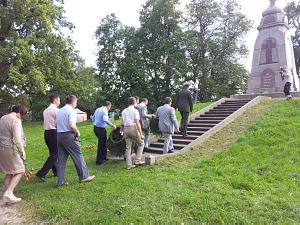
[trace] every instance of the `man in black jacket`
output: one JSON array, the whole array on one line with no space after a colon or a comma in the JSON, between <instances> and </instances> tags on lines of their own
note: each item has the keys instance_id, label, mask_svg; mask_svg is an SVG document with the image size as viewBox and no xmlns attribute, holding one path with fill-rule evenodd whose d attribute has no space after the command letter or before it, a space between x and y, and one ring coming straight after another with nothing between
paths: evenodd
<instances>
[{"instance_id":1,"label":"man in black jacket","mask_svg":"<svg viewBox=\"0 0 300 225\"><path fill-rule=\"evenodd\" d=\"M182 89L178 94L175 103L175 108L179 108L178 109L181 115L181 122L180 129L184 137L187 136L187 126L189 114L193 110L193 106L192 93L188 90L189 88L189 84L187 83L185 83Z\"/></svg>"}]
</instances>

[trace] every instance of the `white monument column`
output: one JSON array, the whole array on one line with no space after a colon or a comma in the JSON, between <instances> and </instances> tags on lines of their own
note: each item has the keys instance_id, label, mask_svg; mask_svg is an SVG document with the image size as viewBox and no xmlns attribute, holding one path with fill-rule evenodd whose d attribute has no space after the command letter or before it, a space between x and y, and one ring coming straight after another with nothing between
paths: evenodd
<instances>
[{"instance_id":1,"label":"white monument column","mask_svg":"<svg viewBox=\"0 0 300 225\"><path fill-rule=\"evenodd\" d=\"M281 80L280 71L280 66L285 66L293 73L293 83L291 87L291 91L299 91L299 86L300 84L299 79L296 73L296 69L294 55L293 46L289 32L289 29L286 16L285 17L284 11L275 4L276 0L270 0L270 5L262 14L263 17L258 28L259 33L255 43L252 64L251 74L248 80L247 94L279 92L283 91L284 82Z\"/></svg>"}]
</instances>

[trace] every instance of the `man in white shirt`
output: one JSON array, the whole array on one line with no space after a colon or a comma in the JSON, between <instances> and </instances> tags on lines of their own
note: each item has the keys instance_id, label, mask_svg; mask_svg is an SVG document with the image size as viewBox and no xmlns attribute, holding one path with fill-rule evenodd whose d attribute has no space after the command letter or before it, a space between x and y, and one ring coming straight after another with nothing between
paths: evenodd
<instances>
[{"instance_id":1,"label":"man in white shirt","mask_svg":"<svg viewBox=\"0 0 300 225\"><path fill-rule=\"evenodd\" d=\"M124 134L126 145L126 151L125 153L127 169L130 169L135 167L135 165L141 165L145 163L141 160L141 159L144 146L144 140L143 142L144 137L141 128L139 120L140 120L140 116L138 110L134 107L137 105L136 98L134 97L130 97L128 101L129 105L129 107L128 107L122 111L121 124ZM138 146L136 158L134 165L132 164L131 157L131 148L133 139L135 141Z\"/></svg>"},{"instance_id":2,"label":"man in white shirt","mask_svg":"<svg viewBox=\"0 0 300 225\"><path fill-rule=\"evenodd\" d=\"M56 164L57 158L57 140L56 119L56 115L58 111L58 107L60 104L60 100L59 96L54 95L50 95L50 104L48 108L47 108L43 111L44 125L44 139L47 146L49 150L49 156L42 168L38 171L36 175L39 180L43 182L47 181L46 180L45 178L50 169L52 169L53 175L56 176L57 174Z\"/></svg>"}]
</instances>

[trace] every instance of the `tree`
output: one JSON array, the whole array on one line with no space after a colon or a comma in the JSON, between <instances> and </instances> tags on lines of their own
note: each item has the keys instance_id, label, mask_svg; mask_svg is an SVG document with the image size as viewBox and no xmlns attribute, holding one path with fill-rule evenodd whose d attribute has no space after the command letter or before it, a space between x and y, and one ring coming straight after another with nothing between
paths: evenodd
<instances>
[{"instance_id":1,"label":"tree","mask_svg":"<svg viewBox=\"0 0 300 225\"><path fill-rule=\"evenodd\" d=\"M201 83L201 96L205 101L230 95L244 89L245 82L247 76L247 72L239 62L239 59L246 56L247 50L243 42L243 38L252 26L252 23L240 11L240 6L233 0L227 0L222 3L216 1L204 0L192 0L187 7L187 14L185 18L186 40L186 47L187 57L193 79L199 79Z\"/></svg>"},{"instance_id":2,"label":"tree","mask_svg":"<svg viewBox=\"0 0 300 225\"><path fill-rule=\"evenodd\" d=\"M140 41L139 43L142 56L145 66L145 72L149 84L148 88L152 91L151 95L156 104L161 103L162 99L167 96L172 96L185 79L186 75L186 62L184 50L182 48L182 44L183 38L181 29L179 25L181 12L176 9L178 2L177 0L148 0L142 8L140 15L140 20L141 26L137 34Z\"/></svg>"},{"instance_id":3,"label":"tree","mask_svg":"<svg viewBox=\"0 0 300 225\"><path fill-rule=\"evenodd\" d=\"M83 62L76 51L74 51L74 44L71 39L63 36L61 32L61 28L72 29L72 24L68 23L63 15L63 0L57 0L53 1L43 0L38 1L32 0L0 0L0 62L0 88L2 96L6 96L3 102L10 100L13 102L26 99L31 109L40 110L37 106L41 106L47 102L47 94L54 93L64 96L68 94L80 93L85 89L91 89L82 80L80 71L83 66ZM8 106L3 105L4 108Z\"/></svg>"},{"instance_id":4,"label":"tree","mask_svg":"<svg viewBox=\"0 0 300 225\"><path fill-rule=\"evenodd\" d=\"M288 4L284 10L287 16L289 27L295 30L295 32L293 36L292 35L292 40L294 48L294 52L296 65L296 70L299 76L300 74L300 2L294 2L296 1L289 3Z\"/></svg>"},{"instance_id":5,"label":"tree","mask_svg":"<svg viewBox=\"0 0 300 225\"><path fill-rule=\"evenodd\" d=\"M102 19L100 24L96 31L96 35L98 46L98 54L97 63L98 71L97 77L101 86L101 87L98 91L102 98L102 102L106 99L113 100L113 107L124 107L127 103L126 99L129 97L134 90L135 82L133 81L137 79L136 73L134 72L137 67L133 55L137 52L132 40L135 36L135 28L131 27L124 27L114 14L111 14Z\"/></svg>"},{"instance_id":6,"label":"tree","mask_svg":"<svg viewBox=\"0 0 300 225\"><path fill-rule=\"evenodd\" d=\"M149 0L143 7L140 16L141 27L138 29L132 27L124 26L117 19L114 14L109 15L103 18L96 32L99 47L97 64L101 88L100 92L107 98L114 99L117 107L124 107L127 103L127 98L133 95L137 95L141 97L147 97L154 105L153 109L160 103L163 97L173 95L176 88L184 76L177 73L185 68L185 57L184 52L181 48L181 31L178 24L179 14L175 9L175 6L178 2L158 0L160 1Z\"/></svg>"},{"instance_id":7,"label":"tree","mask_svg":"<svg viewBox=\"0 0 300 225\"><path fill-rule=\"evenodd\" d=\"M206 0L192 0L187 9L187 15L183 17L181 12L176 9L178 5L178 0L148 0L142 7L140 14L140 28L123 26L113 13L103 18L96 32L98 43L98 58L97 63L98 79L101 84L99 93L103 98L114 99L116 107L124 107L129 96L136 95L149 97L153 109L162 102L163 97L174 96L184 81L191 79L200 79L202 100L207 101L237 93L243 90L246 82L247 72L239 62L240 57L246 56L247 50L243 42L243 37L251 27L251 23L240 11L239 5L234 0L227 0L222 3Z\"/></svg>"}]
</instances>

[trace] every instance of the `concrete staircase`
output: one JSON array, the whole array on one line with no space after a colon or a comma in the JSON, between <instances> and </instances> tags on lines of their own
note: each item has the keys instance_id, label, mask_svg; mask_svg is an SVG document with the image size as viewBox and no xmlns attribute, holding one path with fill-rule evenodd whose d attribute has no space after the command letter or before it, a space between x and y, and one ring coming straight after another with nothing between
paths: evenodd
<instances>
[{"instance_id":1,"label":"concrete staircase","mask_svg":"<svg viewBox=\"0 0 300 225\"><path fill-rule=\"evenodd\" d=\"M189 121L188 126L187 135L188 136L184 137L180 134L176 134L172 135L174 145L174 149L179 151L186 148L186 147L191 145L191 143L195 142L202 136L209 136L205 134L207 134L217 126L237 111L239 110L252 100L247 99L243 100L229 99L223 99L208 109L204 111L201 115L197 115ZM158 138L157 140L151 143L149 147L144 149L144 153L149 153L157 155L163 154L163 142L164 142L163 138ZM171 153L167 155L172 155Z\"/></svg>"}]
</instances>

